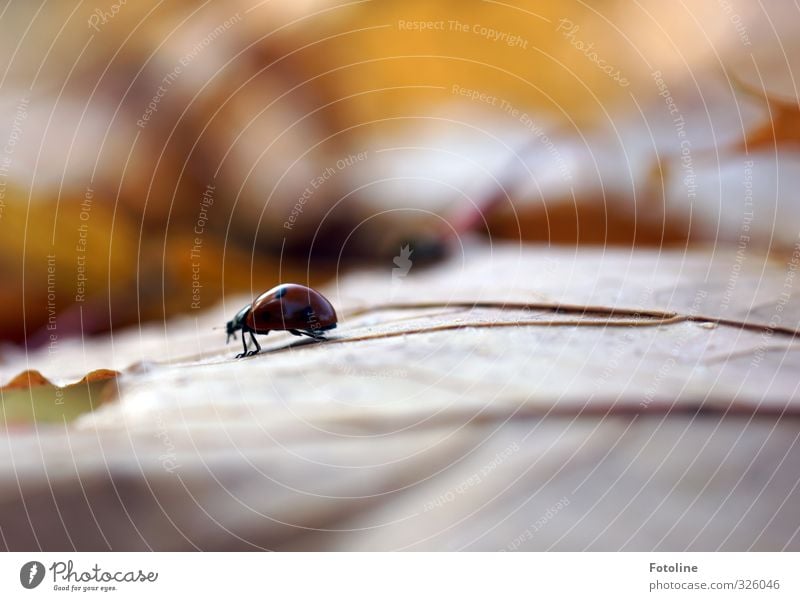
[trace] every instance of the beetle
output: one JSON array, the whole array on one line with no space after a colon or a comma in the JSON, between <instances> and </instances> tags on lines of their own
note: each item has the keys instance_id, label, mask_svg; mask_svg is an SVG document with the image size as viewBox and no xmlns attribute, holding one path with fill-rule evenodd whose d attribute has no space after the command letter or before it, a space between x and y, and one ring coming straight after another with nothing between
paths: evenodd
<instances>
[{"instance_id":1,"label":"beetle","mask_svg":"<svg viewBox=\"0 0 800 601\"><path fill-rule=\"evenodd\" d=\"M236 358L254 355L261 351L261 347L256 338L256 334L265 335L274 330L285 330L296 336L307 336L316 340L325 340L324 333L337 327L337 315L330 301L316 290L299 284L285 283L277 286L263 293L250 304L244 307L226 325L228 343L237 330L242 330L243 353L236 355ZM249 351L246 336L248 332L256 350Z\"/></svg>"}]
</instances>

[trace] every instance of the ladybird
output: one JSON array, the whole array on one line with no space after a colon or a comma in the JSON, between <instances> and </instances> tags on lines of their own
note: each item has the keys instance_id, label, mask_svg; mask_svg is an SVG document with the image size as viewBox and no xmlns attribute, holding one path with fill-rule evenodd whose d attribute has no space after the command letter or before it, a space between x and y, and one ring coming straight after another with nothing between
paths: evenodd
<instances>
[{"instance_id":1,"label":"ladybird","mask_svg":"<svg viewBox=\"0 0 800 601\"><path fill-rule=\"evenodd\" d=\"M251 304L242 308L226 326L228 343L237 330L242 330L242 339L244 352L235 357L239 358L256 354L262 350L254 334L265 335L274 330L285 330L296 336L308 336L316 340L325 340L324 332L337 327L337 315L332 305L322 294L311 288L297 284L286 283L276 286L257 297ZM255 350L249 352L246 337L247 332L255 346Z\"/></svg>"}]
</instances>

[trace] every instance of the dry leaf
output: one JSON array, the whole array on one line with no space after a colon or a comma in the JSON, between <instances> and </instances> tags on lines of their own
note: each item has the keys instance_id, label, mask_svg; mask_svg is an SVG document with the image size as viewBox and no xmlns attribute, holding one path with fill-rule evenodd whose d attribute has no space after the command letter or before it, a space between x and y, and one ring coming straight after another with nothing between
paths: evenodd
<instances>
[{"instance_id":1,"label":"dry leaf","mask_svg":"<svg viewBox=\"0 0 800 601\"><path fill-rule=\"evenodd\" d=\"M340 313L340 325L326 343L305 342L279 332L262 339L264 353L241 361L210 326L224 323L243 301L232 300L200 317L114 338L113 353L100 342L87 344L86 365L120 369L117 399L63 428L38 425L36 433L13 432L3 450L0 525L10 548L241 549L259 548L572 549L797 549L799 543L788 526L796 521L798 383L800 302L791 294L799 256L783 261L723 248L707 251L638 253L469 244L460 258L426 271L411 266L404 277L391 274L396 265L347 277L326 291ZM35 354L26 358L52 379L65 376L64 365ZM32 521L19 514L23 497ZM59 523L53 504L64 509Z\"/></svg>"}]
</instances>

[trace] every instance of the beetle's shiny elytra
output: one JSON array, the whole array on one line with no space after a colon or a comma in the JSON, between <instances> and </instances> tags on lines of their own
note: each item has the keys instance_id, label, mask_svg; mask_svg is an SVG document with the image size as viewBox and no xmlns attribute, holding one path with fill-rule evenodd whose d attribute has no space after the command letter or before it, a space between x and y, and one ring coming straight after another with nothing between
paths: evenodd
<instances>
[{"instance_id":1,"label":"beetle's shiny elytra","mask_svg":"<svg viewBox=\"0 0 800 601\"><path fill-rule=\"evenodd\" d=\"M242 330L243 353L239 354L237 358L256 354L262 349L255 337L256 334L266 335L273 330L285 330L297 336L308 336L317 340L324 340L324 332L337 326L337 314L330 302L316 290L297 284L281 284L259 295L253 303L242 308L231 321L227 322L228 342L237 330ZM256 348L249 352L246 336L248 332Z\"/></svg>"}]
</instances>

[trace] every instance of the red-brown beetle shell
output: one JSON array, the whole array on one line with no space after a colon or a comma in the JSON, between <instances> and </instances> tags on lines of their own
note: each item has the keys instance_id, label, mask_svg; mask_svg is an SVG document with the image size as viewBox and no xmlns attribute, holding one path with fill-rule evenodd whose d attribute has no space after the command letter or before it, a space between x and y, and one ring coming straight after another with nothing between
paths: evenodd
<instances>
[{"instance_id":1,"label":"red-brown beetle shell","mask_svg":"<svg viewBox=\"0 0 800 601\"><path fill-rule=\"evenodd\" d=\"M337 315L332 305L325 297L315 290L298 284L281 284L260 295L253 303L244 323L257 334L265 334L273 330L301 330L320 331L334 328L337 323Z\"/></svg>"}]
</instances>

